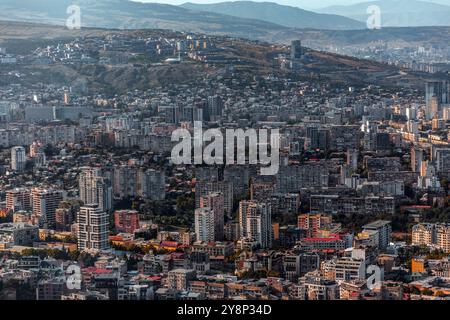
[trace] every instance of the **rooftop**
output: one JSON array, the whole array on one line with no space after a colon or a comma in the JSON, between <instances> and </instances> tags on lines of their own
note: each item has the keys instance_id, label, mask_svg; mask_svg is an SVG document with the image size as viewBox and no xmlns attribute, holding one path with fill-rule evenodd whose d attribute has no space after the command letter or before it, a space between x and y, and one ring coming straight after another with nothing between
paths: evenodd
<instances>
[{"instance_id":1,"label":"rooftop","mask_svg":"<svg viewBox=\"0 0 450 320\"><path fill-rule=\"evenodd\" d=\"M370 229L379 228L392 224L390 223L392 222L383 220L379 220L368 224L364 226L363 225L363 229Z\"/></svg>"}]
</instances>

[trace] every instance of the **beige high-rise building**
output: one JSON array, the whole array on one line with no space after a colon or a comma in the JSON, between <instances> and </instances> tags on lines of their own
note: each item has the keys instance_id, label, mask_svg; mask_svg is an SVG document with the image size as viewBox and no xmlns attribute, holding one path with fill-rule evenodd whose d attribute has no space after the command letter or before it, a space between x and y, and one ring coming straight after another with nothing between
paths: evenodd
<instances>
[{"instance_id":1,"label":"beige high-rise building","mask_svg":"<svg viewBox=\"0 0 450 320\"><path fill-rule=\"evenodd\" d=\"M427 223L421 223L413 226L412 231L412 244L422 246L433 246L442 250L448 254L450 251L450 224L446 223L439 223L435 224Z\"/></svg>"},{"instance_id":2,"label":"beige high-rise building","mask_svg":"<svg viewBox=\"0 0 450 320\"><path fill-rule=\"evenodd\" d=\"M14 212L19 211L32 211L31 193L30 189L22 188L15 188L17 189L8 190L6 193L6 208Z\"/></svg>"},{"instance_id":3,"label":"beige high-rise building","mask_svg":"<svg viewBox=\"0 0 450 320\"><path fill-rule=\"evenodd\" d=\"M210 193L210 194L200 197L200 208L204 208L207 207L211 209L214 213L214 241L223 241L224 235L224 216L225 212L224 209L224 199L223 194L219 193Z\"/></svg>"},{"instance_id":4,"label":"beige high-rise building","mask_svg":"<svg viewBox=\"0 0 450 320\"><path fill-rule=\"evenodd\" d=\"M34 188L32 191L32 198L33 214L34 214L40 217L40 223L41 227L48 228L54 228L56 220L55 217L56 210L59 206L60 202L63 201L63 195L61 191L57 190L48 189Z\"/></svg>"},{"instance_id":5,"label":"beige high-rise building","mask_svg":"<svg viewBox=\"0 0 450 320\"><path fill-rule=\"evenodd\" d=\"M86 205L91 204L98 204L101 209L107 211L112 210L112 186L109 180L102 177L101 170L100 168L85 167L80 174L79 181L79 193L81 201Z\"/></svg>"},{"instance_id":6,"label":"beige high-rise building","mask_svg":"<svg viewBox=\"0 0 450 320\"><path fill-rule=\"evenodd\" d=\"M434 224L426 223L422 223L420 224L414 225L412 229L412 244L421 246L422 245L431 245L435 243L436 241L436 227Z\"/></svg>"},{"instance_id":7,"label":"beige high-rise building","mask_svg":"<svg viewBox=\"0 0 450 320\"><path fill-rule=\"evenodd\" d=\"M439 102L437 98L435 97L431 97L427 103L426 116L428 120L431 120L435 118L439 117Z\"/></svg>"},{"instance_id":8,"label":"beige high-rise building","mask_svg":"<svg viewBox=\"0 0 450 320\"><path fill-rule=\"evenodd\" d=\"M436 245L446 253L450 252L450 224L437 224L436 227Z\"/></svg>"}]
</instances>

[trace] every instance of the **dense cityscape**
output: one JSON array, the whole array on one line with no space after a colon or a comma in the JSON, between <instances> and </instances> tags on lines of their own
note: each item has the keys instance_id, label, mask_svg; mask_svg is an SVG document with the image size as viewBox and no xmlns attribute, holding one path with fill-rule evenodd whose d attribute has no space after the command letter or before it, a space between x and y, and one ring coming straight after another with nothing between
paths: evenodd
<instances>
[{"instance_id":1,"label":"dense cityscape","mask_svg":"<svg viewBox=\"0 0 450 320\"><path fill-rule=\"evenodd\" d=\"M136 31L96 31L69 39L45 39L0 43L0 300L450 300L450 105L449 48L421 48L387 53L380 48L310 48L300 38L284 45L232 37L158 30ZM208 145L207 132L234 129L231 149L233 161L200 162L177 163L172 152L179 142L173 133L182 128L196 149L196 133L199 123L205 134L200 137L201 156ZM251 160L251 149L269 144L260 131L279 132L276 143L279 148L269 150L278 165L273 175L263 175L264 164ZM260 140L252 140L251 132L259 130ZM250 157L236 162L242 152Z\"/></svg>"}]
</instances>

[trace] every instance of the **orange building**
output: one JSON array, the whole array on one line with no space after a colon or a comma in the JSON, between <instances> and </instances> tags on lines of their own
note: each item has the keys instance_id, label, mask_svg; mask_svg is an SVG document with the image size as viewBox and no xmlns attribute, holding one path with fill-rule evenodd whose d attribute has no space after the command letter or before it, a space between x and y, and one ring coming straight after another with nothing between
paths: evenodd
<instances>
[{"instance_id":1,"label":"orange building","mask_svg":"<svg viewBox=\"0 0 450 320\"><path fill-rule=\"evenodd\" d=\"M411 264L411 272L414 273L427 273L428 263L426 259L422 258L413 258Z\"/></svg>"}]
</instances>

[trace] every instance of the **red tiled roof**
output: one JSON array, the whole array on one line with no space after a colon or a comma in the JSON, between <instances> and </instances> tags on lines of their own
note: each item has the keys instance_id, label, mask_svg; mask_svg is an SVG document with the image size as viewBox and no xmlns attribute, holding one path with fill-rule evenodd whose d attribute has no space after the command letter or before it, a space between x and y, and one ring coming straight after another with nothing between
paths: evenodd
<instances>
[{"instance_id":1,"label":"red tiled roof","mask_svg":"<svg viewBox=\"0 0 450 320\"><path fill-rule=\"evenodd\" d=\"M162 241L161 244L161 246L170 247L178 247L178 242L172 241Z\"/></svg>"},{"instance_id":2,"label":"red tiled roof","mask_svg":"<svg viewBox=\"0 0 450 320\"><path fill-rule=\"evenodd\" d=\"M91 273L101 274L102 273L112 273L112 270L108 269L104 269L93 267L82 268L82 272Z\"/></svg>"},{"instance_id":3,"label":"red tiled roof","mask_svg":"<svg viewBox=\"0 0 450 320\"><path fill-rule=\"evenodd\" d=\"M403 206L400 208L405 209L430 209L431 207L432 206L424 205L413 205L409 206Z\"/></svg>"},{"instance_id":4,"label":"red tiled roof","mask_svg":"<svg viewBox=\"0 0 450 320\"><path fill-rule=\"evenodd\" d=\"M119 236L109 236L109 240L114 241L122 241L124 240L123 237Z\"/></svg>"}]
</instances>

